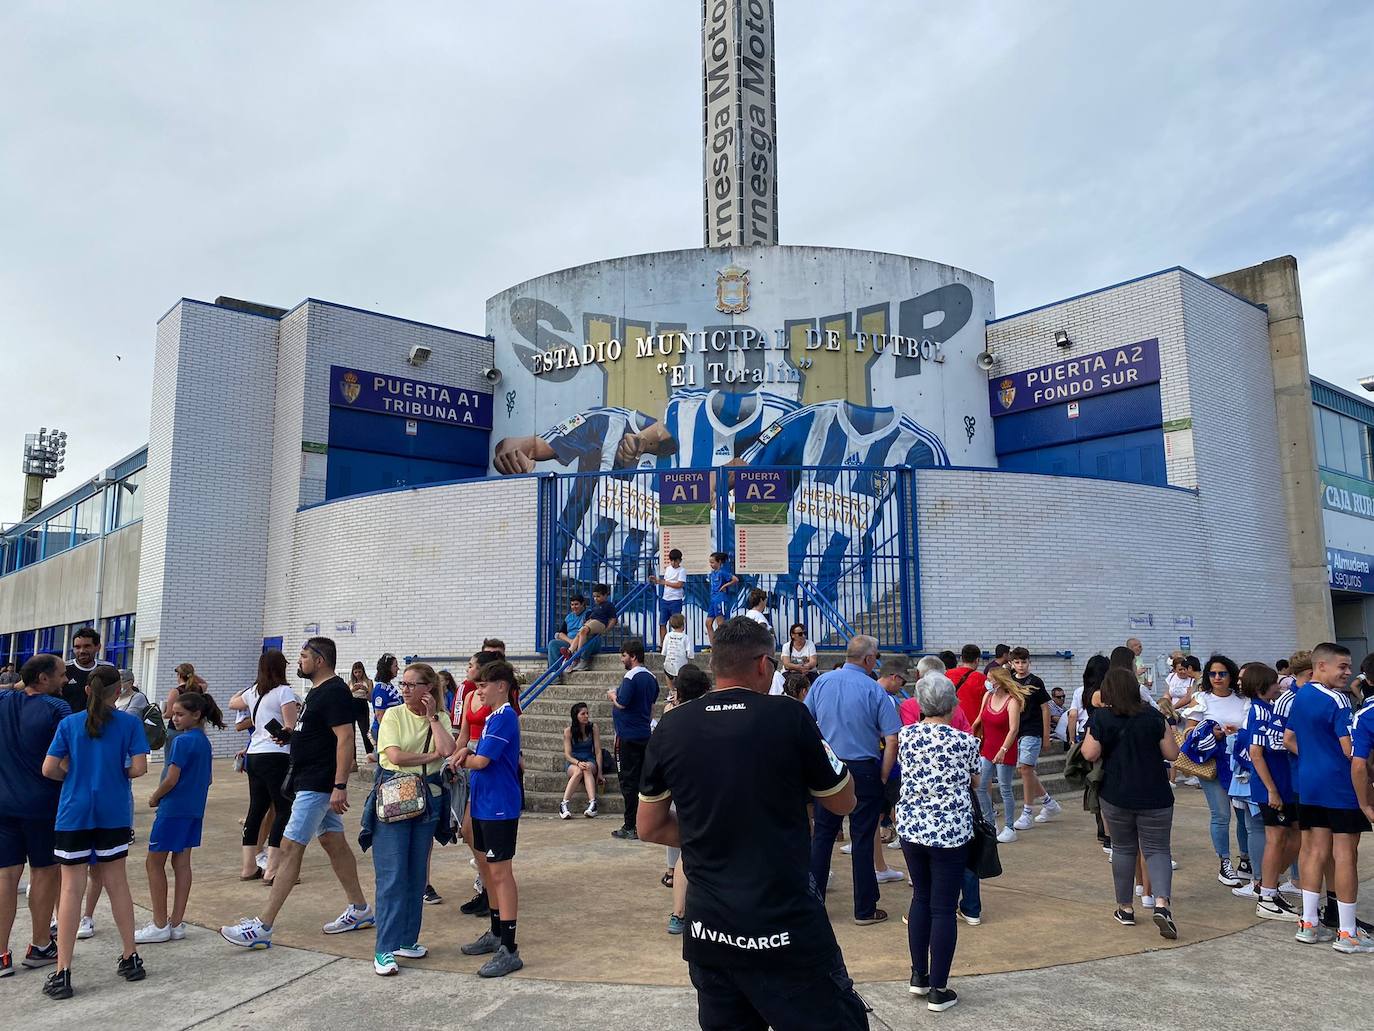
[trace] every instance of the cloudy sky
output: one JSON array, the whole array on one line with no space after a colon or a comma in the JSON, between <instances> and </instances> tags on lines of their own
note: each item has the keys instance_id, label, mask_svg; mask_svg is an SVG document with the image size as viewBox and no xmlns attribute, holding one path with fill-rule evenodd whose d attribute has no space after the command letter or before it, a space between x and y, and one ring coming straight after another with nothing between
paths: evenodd
<instances>
[{"instance_id":1,"label":"cloudy sky","mask_svg":"<svg viewBox=\"0 0 1374 1031\"><path fill-rule=\"evenodd\" d=\"M22 435L46 424L69 431L68 473L48 489L51 499L146 442L155 321L179 298L230 295L289 307L308 295L481 333L486 296L545 271L617 255L701 245L699 4L694 0L355 3L96 3L8 0L0 19L0 349L9 400L0 435L0 521L18 518ZM1374 282L1374 5L1342 2L961 3L776 0L781 242L887 250L948 262L994 279L1000 315L1181 263L1206 276L1290 253L1299 259L1313 372L1348 387L1374 370L1374 336L1361 314Z\"/></svg>"}]
</instances>

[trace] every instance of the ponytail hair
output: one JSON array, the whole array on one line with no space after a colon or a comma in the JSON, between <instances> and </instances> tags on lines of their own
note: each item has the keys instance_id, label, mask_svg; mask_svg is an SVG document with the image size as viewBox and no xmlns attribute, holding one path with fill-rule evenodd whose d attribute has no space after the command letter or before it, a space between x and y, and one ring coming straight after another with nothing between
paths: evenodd
<instances>
[{"instance_id":1,"label":"ponytail hair","mask_svg":"<svg viewBox=\"0 0 1374 1031\"><path fill-rule=\"evenodd\" d=\"M186 711L211 724L221 730L225 728L224 718L220 708L211 695L203 692L188 692L182 694L174 704L180 706Z\"/></svg>"},{"instance_id":2,"label":"ponytail hair","mask_svg":"<svg viewBox=\"0 0 1374 1031\"><path fill-rule=\"evenodd\" d=\"M174 672L180 679L189 683L194 681L196 677L195 667L191 662L184 662L179 664L174 668Z\"/></svg>"},{"instance_id":3,"label":"ponytail hair","mask_svg":"<svg viewBox=\"0 0 1374 1031\"><path fill-rule=\"evenodd\" d=\"M105 726L115 710L115 701L120 691L120 673L114 666L99 665L89 675L86 688L88 694L87 707L86 731L89 738L99 738Z\"/></svg>"}]
</instances>

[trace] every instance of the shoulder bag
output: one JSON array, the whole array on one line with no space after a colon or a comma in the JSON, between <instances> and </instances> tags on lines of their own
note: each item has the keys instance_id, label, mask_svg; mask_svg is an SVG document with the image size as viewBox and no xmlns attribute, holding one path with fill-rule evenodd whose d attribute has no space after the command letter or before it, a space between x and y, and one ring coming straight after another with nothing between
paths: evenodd
<instances>
[{"instance_id":1,"label":"shoulder bag","mask_svg":"<svg viewBox=\"0 0 1374 1031\"><path fill-rule=\"evenodd\" d=\"M1179 755L1173 762L1174 769L1185 776L1196 777L1205 780L1217 780L1217 764L1215 758L1200 764L1187 757L1181 750ZM1177 743L1181 748L1187 736L1184 731L1176 726L1172 726L1171 730Z\"/></svg>"},{"instance_id":2,"label":"shoulder bag","mask_svg":"<svg viewBox=\"0 0 1374 1031\"><path fill-rule=\"evenodd\" d=\"M381 823L395 823L407 821L422 816L427 810L429 802L429 792L424 775L410 773L394 773L389 777L380 780L377 786L375 807L376 817ZM428 731L421 753L427 753L432 739L432 727ZM379 776L384 772L379 766Z\"/></svg>"},{"instance_id":3,"label":"shoulder bag","mask_svg":"<svg viewBox=\"0 0 1374 1031\"><path fill-rule=\"evenodd\" d=\"M981 880L999 877L1003 872L998 853L997 830L983 815L976 796L970 786L972 809L973 835L968 844L966 855L966 868Z\"/></svg>"}]
</instances>

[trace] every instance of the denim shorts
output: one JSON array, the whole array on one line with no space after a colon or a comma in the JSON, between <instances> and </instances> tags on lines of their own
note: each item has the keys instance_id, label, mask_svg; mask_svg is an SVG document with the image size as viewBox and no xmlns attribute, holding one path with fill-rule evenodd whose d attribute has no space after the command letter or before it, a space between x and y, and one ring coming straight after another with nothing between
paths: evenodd
<instances>
[{"instance_id":1,"label":"denim shorts","mask_svg":"<svg viewBox=\"0 0 1374 1031\"><path fill-rule=\"evenodd\" d=\"M331 792L298 791L295 795L287 825L283 833L284 837L304 846L321 834L332 832L343 833L344 829L342 818L330 808Z\"/></svg>"},{"instance_id":2,"label":"denim shorts","mask_svg":"<svg viewBox=\"0 0 1374 1031\"><path fill-rule=\"evenodd\" d=\"M1023 736L1018 739L1017 765L1034 767L1037 763L1041 753L1043 742L1040 736Z\"/></svg>"},{"instance_id":3,"label":"denim shorts","mask_svg":"<svg viewBox=\"0 0 1374 1031\"><path fill-rule=\"evenodd\" d=\"M674 615L682 613L684 605L684 599L676 599L672 600L660 599L659 604L659 617L661 622L666 624L669 619Z\"/></svg>"}]
</instances>

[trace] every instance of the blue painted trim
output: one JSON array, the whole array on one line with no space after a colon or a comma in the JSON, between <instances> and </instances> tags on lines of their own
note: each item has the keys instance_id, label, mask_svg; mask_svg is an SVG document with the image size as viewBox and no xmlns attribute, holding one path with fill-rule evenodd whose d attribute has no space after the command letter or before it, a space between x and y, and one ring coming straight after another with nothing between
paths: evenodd
<instances>
[{"instance_id":1,"label":"blue painted trim","mask_svg":"<svg viewBox=\"0 0 1374 1031\"><path fill-rule=\"evenodd\" d=\"M466 331L369 310L312 297L307 297L289 310L281 317L284 319L309 303L362 314L416 326L494 343L494 337L476 334Z\"/></svg>"},{"instance_id":2,"label":"blue painted trim","mask_svg":"<svg viewBox=\"0 0 1374 1031\"><path fill-rule=\"evenodd\" d=\"M1374 404L1342 388L1313 376L1311 380L1313 404L1348 417L1369 426L1374 426Z\"/></svg>"},{"instance_id":3,"label":"blue painted trim","mask_svg":"<svg viewBox=\"0 0 1374 1031\"><path fill-rule=\"evenodd\" d=\"M985 321L985 325L993 325L1067 303L1175 272L1185 274L1208 286L1232 297L1267 314L1268 308L1216 284L1180 264L1172 267L1139 276L1116 283L1087 291L1040 305L1012 314Z\"/></svg>"},{"instance_id":4,"label":"blue painted trim","mask_svg":"<svg viewBox=\"0 0 1374 1031\"><path fill-rule=\"evenodd\" d=\"M910 518L909 533L902 533L899 539L904 546L909 542L911 553L910 559L903 566L903 572L909 567L913 573L913 597L915 630L914 639L914 648L921 651L924 647L924 632L923 605L920 576L919 515L919 485L917 481L919 474L916 470L908 467L899 480L899 484L903 484L907 495L901 507L902 518ZM904 639L911 640L910 627L904 627Z\"/></svg>"}]
</instances>

